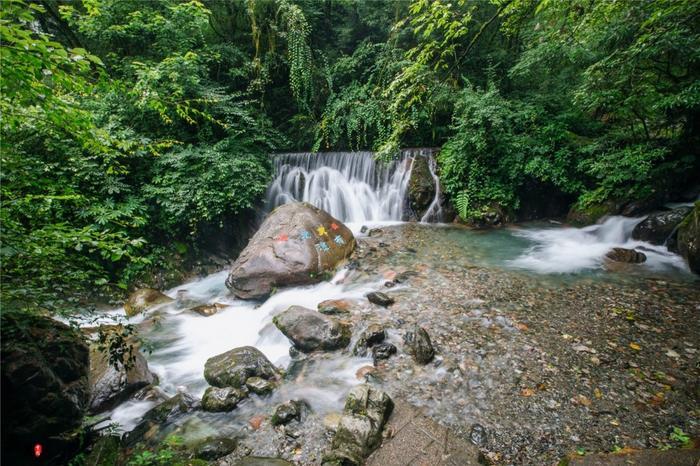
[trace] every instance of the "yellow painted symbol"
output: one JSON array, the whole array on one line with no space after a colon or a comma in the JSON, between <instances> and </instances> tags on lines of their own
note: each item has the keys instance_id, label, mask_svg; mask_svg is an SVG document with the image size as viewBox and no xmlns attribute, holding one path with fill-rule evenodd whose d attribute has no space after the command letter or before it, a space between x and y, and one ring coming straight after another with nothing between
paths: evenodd
<instances>
[{"instance_id":1,"label":"yellow painted symbol","mask_svg":"<svg viewBox=\"0 0 700 466\"><path fill-rule=\"evenodd\" d=\"M318 231L319 236L326 235L327 235L327 232L324 226L322 225L317 228L317 233Z\"/></svg>"}]
</instances>

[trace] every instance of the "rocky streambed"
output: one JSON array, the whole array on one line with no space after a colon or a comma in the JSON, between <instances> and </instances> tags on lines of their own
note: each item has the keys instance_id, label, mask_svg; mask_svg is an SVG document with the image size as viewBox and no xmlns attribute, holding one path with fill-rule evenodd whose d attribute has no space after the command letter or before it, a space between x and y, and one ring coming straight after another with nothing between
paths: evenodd
<instances>
[{"instance_id":1,"label":"rocky streambed","mask_svg":"<svg viewBox=\"0 0 700 466\"><path fill-rule=\"evenodd\" d=\"M337 445L339 426L358 413L342 409L352 387L369 386L399 403L417 407L427 418L449 429L452 436L479 449L483 458L495 464L554 464L566 454L632 448L665 448L679 445L674 428L693 436L700 433L699 388L700 374L700 292L696 278L685 270L682 261L659 248L645 250L650 259L643 264L597 264L572 256L572 273L542 273L536 255L543 252L552 262L551 250L533 247L533 230L507 229L483 232L451 227L405 224L368 230L357 236L357 247L344 269L329 282L278 291L260 305L234 299L223 286L225 271L170 291L176 299L145 315L139 327L155 348L147 358L165 394L183 393L165 408L150 412L145 430L142 420L131 438L156 447L167 435L178 435L195 454L217 464L233 465L248 455L281 458L297 464L322 464ZM236 389L209 387L202 373L210 357L245 345L257 347L279 370L279 374L245 374L257 380L240 380ZM122 404L110 414L130 430L141 414L157 404L147 397ZM211 406L207 391L232 390L235 400L218 397L237 406L227 413L200 407L198 397ZM377 441L376 422L367 419L367 443L349 453L366 456ZM217 302L211 314L192 312L194 303ZM316 331L296 323L306 318ZM388 438L397 433L388 428L382 434ZM292 304L319 311L310 313Z\"/></svg>"}]
</instances>

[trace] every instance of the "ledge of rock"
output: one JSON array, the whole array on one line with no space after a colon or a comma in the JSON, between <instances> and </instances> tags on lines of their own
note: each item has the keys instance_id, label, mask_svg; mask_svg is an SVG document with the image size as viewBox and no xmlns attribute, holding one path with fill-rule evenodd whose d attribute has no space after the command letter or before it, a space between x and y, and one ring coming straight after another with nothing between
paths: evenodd
<instances>
[{"instance_id":1,"label":"ledge of rock","mask_svg":"<svg viewBox=\"0 0 700 466\"><path fill-rule=\"evenodd\" d=\"M355 240L351 231L341 222L324 211L306 203L293 203L283 205L272 211L233 265L226 282L227 287L238 297L244 299L257 299L267 297L276 287L317 283L322 280L324 272L332 271L340 262L351 254L355 246Z\"/></svg>"}]
</instances>

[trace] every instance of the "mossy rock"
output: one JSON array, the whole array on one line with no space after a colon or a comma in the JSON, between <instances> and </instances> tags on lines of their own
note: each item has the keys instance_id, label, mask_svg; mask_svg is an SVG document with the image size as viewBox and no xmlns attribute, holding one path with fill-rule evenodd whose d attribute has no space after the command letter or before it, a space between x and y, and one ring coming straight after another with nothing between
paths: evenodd
<instances>
[{"instance_id":1,"label":"mossy rock","mask_svg":"<svg viewBox=\"0 0 700 466\"><path fill-rule=\"evenodd\" d=\"M607 215L615 215L619 210L619 206L615 203L611 201L603 203L593 204L584 207L576 204L571 208L567 216L567 221L573 225L584 226L596 223L600 219Z\"/></svg>"},{"instance_id":2,"label":"mossy rock","mask_svg":"<svg viewBox=\"0 0 700 466\"><path fill-rule=\"evenodd\" d=\"M678 249L681 254L686 260L691 270L695 273L700 274L700 201L697 201L692 212L681 222L678 228Z\"/></svg>"}]
</instances>

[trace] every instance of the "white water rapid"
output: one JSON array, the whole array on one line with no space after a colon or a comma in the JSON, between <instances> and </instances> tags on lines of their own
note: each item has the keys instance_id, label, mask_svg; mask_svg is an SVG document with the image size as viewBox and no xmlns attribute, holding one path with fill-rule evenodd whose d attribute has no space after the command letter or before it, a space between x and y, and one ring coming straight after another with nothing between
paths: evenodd
<instances>
[{"instance_id":1,"label":"white water rapid","mask_svg":"<svg viewBox=\"0 0 700 466\"><path fill-rule=\"evenodd\" d=\"M405 213L408 186L415 157L429 157L432 174L437 184L436 197L422 221L440 218L439 185L435 170L435 163L430 149L408 149L400 152L396 159L388 163L377 162L373 152L343 152L278 154L274 156L275 178L267 191L267 206L270 210L287 202L302 201L310 203L328 212L345 223L389 221L402 221Z\"/></svg>"},{"instance_id":2,"label":"white water rapid","mask_svg":"<svg viewBox=\"0 0 700 466\"><path fill-rule=\"evenodd\" d=\"M658 271L679 270L688 270L683 257L668 251L667 246L651 244L643 241L631 239L632 229L646 217L633 218L620 216L611 216L601 223L580 228L565 227L541 228L527 228L512 230L515 236L525 238L533 244L518 257L508 262L513 267L525 269L540 273L572 273L603 268L605 254L615 247L636 249L647 256L646 263L640 264L642 268Z\"/></svg>"}]
</instances>

